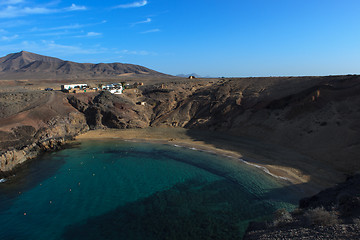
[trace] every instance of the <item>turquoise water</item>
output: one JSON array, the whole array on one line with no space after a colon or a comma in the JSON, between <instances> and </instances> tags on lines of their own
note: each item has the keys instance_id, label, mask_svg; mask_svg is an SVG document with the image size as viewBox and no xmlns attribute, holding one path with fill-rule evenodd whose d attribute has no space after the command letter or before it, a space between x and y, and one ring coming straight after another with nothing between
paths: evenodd
<instances>
[{"instance_id":1,"label":"turquoise water","mask_svg":"<svg viewBox=\"0 0 360 240\"><path fill-rule=\"evenodd\" d=\"M283 183L253 167L247 165L238 160L200 151L167 145L110 140L108 141L84 141L68 149L46 155L30 164L12 180L0 184L0 239L181 239L240 239L250 221L266 219L278 208L293 209L299 197L298 193L290 189Z\"/></svg>"}]
</instances>

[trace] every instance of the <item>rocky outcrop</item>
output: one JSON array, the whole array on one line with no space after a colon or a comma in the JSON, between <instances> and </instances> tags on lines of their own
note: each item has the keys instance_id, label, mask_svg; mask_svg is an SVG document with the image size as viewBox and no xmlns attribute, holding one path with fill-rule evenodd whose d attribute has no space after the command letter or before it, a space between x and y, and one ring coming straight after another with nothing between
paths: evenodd
<instances>
[{"instance_id":1,"label":"rocky outcrop","mask_svg":"<svg viewBox=\"0 0 360 240\"><path fill-rule=\"evenodd\" d=\"M353 176L349 177L346 182L340 183L336 186L331 188L326 189L314 196L300 200L299 207L302 209L313 209L321 207L328 211L337 211L344 221L348 222L354 219L360 219L360 174Z\"/></svg>"},{"instance_id":2,"label":"rocky outcrop","mask_svg":"<svg viewBox=\"0 0 360 240\"><path fill-rule=\"evenodd\" d=\"M115 128L119 129L132 128L143 128L149 126L149 116L152 110L145 106L138 105L131 99L125 96L114 95L104 91L92 98L86 100L87 102L74 95L68 97L69 103L75 108L85 115L87 124L90 129Z\"/></svg>"},{"instance_id":3,"label":"rocky outcrop","mask_svg":"<svg viewBox=\"0 0 360 240\"><path fill-rule=\"evenodd\" d=\"M0 168L2 172L6 172L11 171L16 167L28 160L35 158L42 152L52 150L56 150L60 149L61 145L63 145L67 139L62 137L60 138L51 138L47 140L43 141L39 141L30 145L26 145L21 149L17 150L17 149L7 151L0 156Z\"/></svg>"},{"instance_id":4,"label":"rocky outcrop","mask_svg":"<svg viewBox=\"0 0 360 240\"><path fill-rule=\"evenodd\" d=\"M266 230L258 230L255 232L252 231L247 233L244 238L244 240L325 240L323 239L332 240L358 240L360 237L360 224L339 224L332 226L315 226L311 228L307 227L298 226L298 228L287 228L285 227Z\"/></svg>"},{"instance_id":5,"label":"rocky outcrop","mask_svg":"<svg viewBox=\"0 0 360 240\"><path fill-rule=\"evenodd\" d=\"M346 182L341 183L334 187L325 190L309 198L301 199L298 209L291 213L281 210L276 213L271 221L260 223L251 223L244 238L246 240L291 239L360 239L360 175L356 175L348 178Z\"/></svg>"},{"instance_id":6,"label":"rocky outcrop","mask_svg":"<svg viewBox=\"0 0 360 240\"><path fill-rule=\"evenodd\" d=\"M76 112L72 112L65 118L57 117L48 122L46 128L42 128L37 131L31 126L24 126L14 129L13 134L14 139L2 144L11 145L11 148L2 152L0 156L0 171L3 172L11 171L17 166L30 159L37 157L42 152L60 149L66 141L83 132L88 130L85 118L82 114ZM26 128L28 131L24 132Z\"/></svg>"}]
</instances>

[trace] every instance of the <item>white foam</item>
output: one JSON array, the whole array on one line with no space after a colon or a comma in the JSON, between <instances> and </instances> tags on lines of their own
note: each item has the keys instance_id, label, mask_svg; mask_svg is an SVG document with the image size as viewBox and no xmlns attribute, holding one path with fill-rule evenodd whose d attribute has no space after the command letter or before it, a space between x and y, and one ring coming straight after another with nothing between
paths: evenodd
<instances>
[{"instance_id":1,"label":"white foam","mask_svg":"<svg viewBox=\"0 0 360 240\"><path fill-rule=\"evenodd\" d=\"M198 151L208 152L206 153L217 154L213 151L209 150L203 150L205 149L201 150Z\"/></svg>"},{"instance_id":2,"label":"white foam","mask_svg":"<svg viewBox=\"0 0 360 240\"><path fill-rule=\"evenodd\" d=\"M273 177L284 180L289 181L290 181L290 179L285 177L279 176L272 173L265 167L252 163L249 162L241 158L239 158L239 160L248 165L249 165L253 166L262 170L266 173L272 176Z\"/></svg>"},{"instance_id":3,"label":"white foam","mask_svg":"<svg viewBox=\"0 0 360 240\"><path fill-rule=\"evenodd\" d=\"M275 178L284 180L289 181L290 181L290 179L285 177L279 176L272 173L265 167L252 163L249 162L241 158L239 158L239 160L246 164L260 169L271 176ZM214 152L209 150L199 149L193 147L184 147L186 148L196 151L206 152L208 153L217 154ZM234 158L233 156L229 155L222 155L229 158ZM183 147L185 146L183 146L174 144L173 146L178 147Z\"/></svg>"},{"instance_id":4,"label":"white foam","mask_svg":"<svg viewBox=\"0 0 360 240\"><path fill-rule=\"evenodd\" d=\"M196 151L205 152L213 154L216 154L212 151L203 149L198 149L194 147L190 147L176 144L174 144L171 146L182 148L184 148Z\"/></svg>"}]
</instances>

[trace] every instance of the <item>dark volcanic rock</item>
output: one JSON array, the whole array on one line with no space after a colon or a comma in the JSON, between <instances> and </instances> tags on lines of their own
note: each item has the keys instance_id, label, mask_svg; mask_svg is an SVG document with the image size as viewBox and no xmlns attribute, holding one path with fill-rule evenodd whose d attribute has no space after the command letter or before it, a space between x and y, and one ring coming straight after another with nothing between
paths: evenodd
<instances>
[{"instance_id":1,"label":"dark volcanic rock","mask_svg":"<svg viewBox=\"0 0 360 240\"><path fill-rule=\"evenodd\" d=\"M319 207L323 207L328 211L336 209L342 217L348 219L360 218L360 174L348 178L346 182L338 184L337 186L322 191L316 195L311 197L302 199L299 204L299 207L303 209L313 209Z\"/></svg>"},{"instance_id":2,"label":"dark volcanic rock","mask_svg":"<svg viewBox=\"0 0 360 240\"><path fill-rule=\"evenodd\" d=\"M300 202L299 209L292 213L289 218L285 221L274 219L273 222L261 223L251 223L244 238L246 240L285 239L360 239L360 233L360 174L348 178L346 182L338 184L337 186L325 190L312 197L303 199Z\"/></svg>"},{"instance_id":3,"label":"dark volcanic rock","mask_svg":"<svg viewBox=\"0 0 360 240\"><path fill-rule=\"evenodd\" d=\"M0 172L4 172L13 170L17 166L29 159L37 157L41 152L59 149L66 141L83 132L89 129L88 128L84 116L79 113L73 112L66 117L58 117L51 120L48 124L47 128L41 128L38 130L31 126L23 126L13 129L12 133L7 133L7 138L1 139L1 149L3 150L0 156ZM2 132L3 136L4 132Z\"/></svg>"},{"instance_id":4,"label":"dark volcanic rock","mask_svg":"<svg viewBox=\"0 0 360 240\"><path fill-rule=\"evenodd\" d=\"M35 128L31 126L21 126L14 128L12 132L0 132L1 139L0 144L0 149L10 149L10 148L14 149L18 149L23 147L33 142L35 136L36 136L37 132Z\"/></svg>"},{"instance_id":5,"label":"dark volcanic rock","mask_svg":"<svg viewBox=\"0 0 360 240\"><path fill-rule=\"evenodd\" d=\"M102 92L87 103L80 100L75 96L69 96L69 103L85 115L87 123L91 129L112 128L124 129L125 128L143 128L149 126L149 120L148 115L151 114L150 110L142 106L137 105L130 99L125 96L121 95L115 95L105 91Z\"/></svg>"},{"instance_id":6,"label":"dark volcanic rock","mask_svg":"<svg viewBox=\"0 0 360 240\"><path fill-rule=\"evenodd\" d=\"M289 228L287 227L272 229L249 232L245 235L244 240L325 240L355 240L360 239L360 226L357 224L340 224L333 226L318 226L311 228L303 227L299 226L298 228Z\"/></svg>"}]
</instances>

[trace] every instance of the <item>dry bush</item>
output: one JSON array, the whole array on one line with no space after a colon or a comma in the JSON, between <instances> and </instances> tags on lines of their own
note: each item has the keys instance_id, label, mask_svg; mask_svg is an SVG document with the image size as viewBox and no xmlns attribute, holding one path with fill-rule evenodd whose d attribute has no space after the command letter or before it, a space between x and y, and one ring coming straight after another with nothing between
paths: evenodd
<instances>
[{"instance_id":1,"label":"dry bush","mask_svg":"<svg viewBox=\"0 0 360 240\"><path fill-rule=\"evenodd\" d=\"M321 225L323 226L334 225L338 223L339 223L338 217L337 216L334 212L330 212L326 210L322 207L317 207L319 208L312 209L307 211L304 215L305 218L308 224L313 225Z\"/></svg>"},{"instance_id":2,"label":"dry bush","mask_svg":"<svg viewBox=\"0 0 360 240\"><path fill-rule=\"evenodd\" d=\"M292 211L292 215L296 217L297 216L302 216L304 214L304 210L299 208L297 208Z\"/></svg>"},{"instance_id":3,"label":"dry bush","mask_svg":"<svg viewBox=\"0 0 360 240\"><path fill-rule=\"evenodd\" d=\"M281 226L286 224L292 222L293 219L291 214L285 209L278 209L274 214L274 218L272 224L272 226L276 227L277 226Z\"/></svg>"},{"instance_id":4,"label":"dry bush","mask_svg":"<svg viewBox=\"0 0 360 240\"><path fill-rule=\"evenodd\" d=\"M354 220L353 218L353 223L357 225L360 225L360 218L355 218Z\"/></svg>"}]
</instances>

